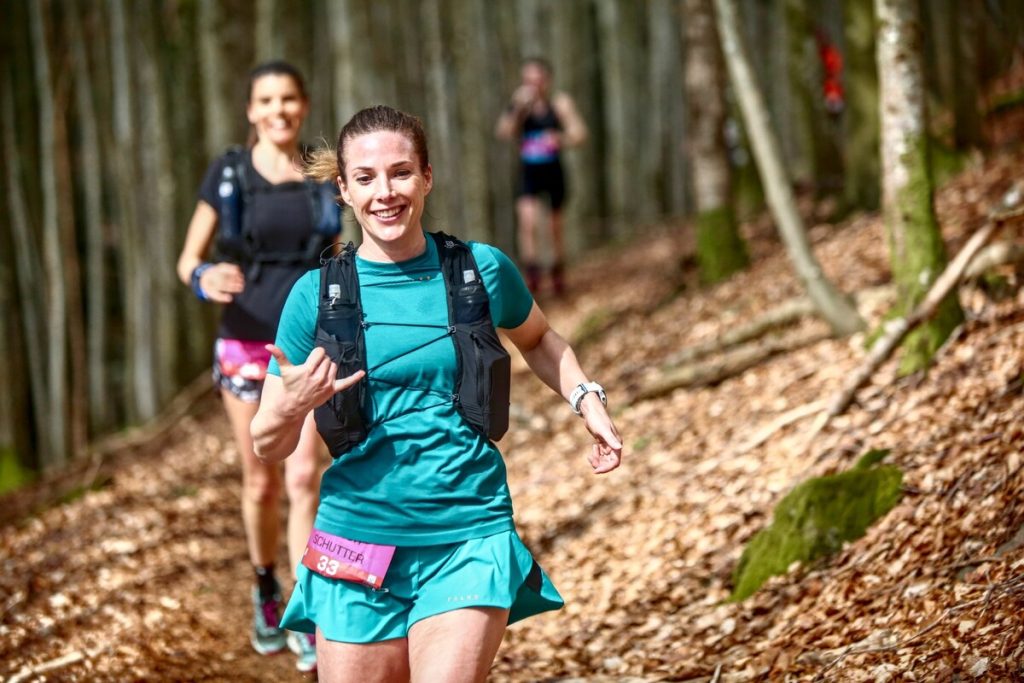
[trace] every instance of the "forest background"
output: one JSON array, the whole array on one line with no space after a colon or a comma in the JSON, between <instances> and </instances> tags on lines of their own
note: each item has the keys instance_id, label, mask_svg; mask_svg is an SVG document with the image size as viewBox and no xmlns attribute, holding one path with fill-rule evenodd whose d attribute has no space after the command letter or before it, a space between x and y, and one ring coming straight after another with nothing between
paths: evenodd
<instances>
[{"instance_id":1,"label":"forest background","mask_svg":"<svg viewBox=\"0 0 1024 683\"><path fill-rule=\"evenodd\" d=\"M566 155L573 197L567 211L571 253L641 237L649 226L672 224L685 231L707 203L693 155L709 148L729 161L728 204L746 215L764 209L761 186L726 79L713 30L696 31L700 3L669 0L374 0L257 0L4 0L0 3L3 229L0 233L0 354L6 361L4 389L0 393L0 470L12 485L26 472L57 468L84 453L99 437L151 419L209 365L215 309L196 301L176 279L174 265L205 165L228 146L246 140L244 105L247 71L257 61L284 57L306 73L313 109L305 129L307 142L333 141L342 122L362 106L384 101L423 117L430 135L436 187L427 210L430 225L514 251L515 149L494 139L493 125L517 82L519 63L526 56L542 55L553 63L555 87L571 94L590 129L589 142ZM737 3L745 41L792 184L829 219L879 204L879 90L871 0L742 0ZM923 57L932 157L939 171L982 145L983 114L1014 103L982 98L984 85L1005 71L1020 53L1024 6L1011 0L920 2L922 43L911 47ZM838 110L823 97L826 45L841 55L842 106ZM727 105L711 126L695 124L717 96Z\"/></svg>"}]
</instances>

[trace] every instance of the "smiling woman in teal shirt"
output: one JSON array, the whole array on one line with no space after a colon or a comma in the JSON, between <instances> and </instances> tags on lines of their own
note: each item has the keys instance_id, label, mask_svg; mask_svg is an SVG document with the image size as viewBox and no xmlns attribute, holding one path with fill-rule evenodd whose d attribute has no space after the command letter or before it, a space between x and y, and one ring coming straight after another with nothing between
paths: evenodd
<instances>
[{"instance_id":1,"label":"smiling woman in teal shirt","mask_svg":"<svg viewBox=\"0 0 1024 683\"><path fill-rule=\"evenodd\" d=\"M423 127L416 118L382 105L358 112L339 134L338 150L321 157L312 172L318 177L337 177L340 193L363 229L364 240L354 257L365 332L366 371L339 377L338 365L315 343L321 282L315 271L296 282L284 308L262 404L251 426L258 456L270 462L286 457L301 427L301 415L363 381L366 390L367 437L337 457L323 479L315 529L283 621L287 627L316 633L321 681L484 680L509 622L561 606L561 597L516 534L504 463L496 446L467 422L454 405L457 353L448 334L448 301L437 248L421 227L424 204L433 182ZM571 403L595 441L587 458L597 475L616 469L621 461L622 441L606 410L603 389L588 380L567 342L551 329L510 260L494 247L470 242L471 252L487 293L494 327L502 328L536 374ZM344 557L386 556L386 575L368 575L354 562L347 580L336 578L337 558L323 548L356 547Z\"/></svg>"}]
</instances>

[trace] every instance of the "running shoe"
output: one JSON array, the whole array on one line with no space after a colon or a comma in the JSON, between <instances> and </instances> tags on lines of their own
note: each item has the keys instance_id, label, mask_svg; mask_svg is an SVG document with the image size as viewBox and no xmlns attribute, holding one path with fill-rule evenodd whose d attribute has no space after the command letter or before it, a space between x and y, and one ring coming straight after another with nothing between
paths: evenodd
<instances>
[{"instance_id":1,"label":"running shoe","mask_svg":"<svg viewBox=\"0 0 1024 683\"><path fill-rule=\"evenodd\" d=\"M270 599L262 600L258 589L255 585L252 589L252 596L254 611L251 641L253 648L259 653L265 655L279 652L286 647L286 633L279 625L281 602L281 596L278 590Z\"/></svg>"},{"instance_id":2,"label":"running shoe","mask_svg":"<svg viewBox=\"0 0 1024 683\"><path fill-rule=\"evenodd\" d=\"M317 667L315 634L312 634L288 631L287 636L287 643L290 650L297 655L296 668L302 672L310 672L315 671Z\"/></svg>"}]
</instances>

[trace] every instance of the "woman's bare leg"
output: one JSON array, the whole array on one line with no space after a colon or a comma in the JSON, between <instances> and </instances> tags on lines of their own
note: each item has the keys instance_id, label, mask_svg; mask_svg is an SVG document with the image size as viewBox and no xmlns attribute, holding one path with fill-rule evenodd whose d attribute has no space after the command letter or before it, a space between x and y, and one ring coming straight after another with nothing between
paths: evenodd
<instances>
[{"instance_id":1,"label":"woman's bare leg","mask_svg":"<svg viewBox=\"0 0 1024 683\"><path fill-rule=\"evenodd\" d=\"M242 462L242 509L243 523L247 539L250 559L254 566L260 567L273 565L280 536L279 503L282 487L281 467L276 464L266 465L256 459L249 427L259 404L244 402L226 390L221 390L222 396Z\"/></svg>"},{"instance_id":2,"label":"woman's bare leg","mask_svg":"<svg viewBox=\"0 0 1024 683\"><path fill-rule=\"evenodd\" d=\"M467 608L444 613L418 622L409 629L408 643L412 683L482 683L487 677L507 626L509 610L493 608Z\"/></svg>"},{"instance_id":3,"label":"woman's bare leg","mask_svg":"<svg viewBox=\"0 0 1024 683\"><path fill-rule=\"evenodd\" d=\"M318 682L323 683L404 683L409 681L409 665L408 642L405 638L388 640L369 644L354 644L329 641L324 638L322 633L318 628L317 642ZM435 679L436 683L445 679Z\"/></svg>"},{"instance_id":4,"label":"woman's bare leg","mask_svg":"<svg viewBox=\"0 0 1024 683\"><path fill-rule=\"evenodd\" d=\"M319 501L320 480L329 462L321 440L317 432L312 413L307 416L296 450L285 461L285 487L289 502L287 529L287 536L289 559L293 575L300 561L312 529Z\"/></svg>"}]
</instances>

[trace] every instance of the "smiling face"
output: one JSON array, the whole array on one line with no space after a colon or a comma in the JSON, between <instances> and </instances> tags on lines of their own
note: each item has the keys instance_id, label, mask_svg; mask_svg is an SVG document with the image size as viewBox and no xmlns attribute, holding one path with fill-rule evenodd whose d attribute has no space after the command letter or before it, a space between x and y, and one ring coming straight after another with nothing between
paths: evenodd
<instances>
[{"instance_id":1,"label":"smiling face","mask_svg":"<svg viewBox=\"0 0 1024 683\"><path fill-rule=\"evenodd\" d=\"M368 260L397 262L409 259L421 254L426 245L421 223L426 197L432 186L432 171L429 164L423 167L412 140L403 133L384 130L357 135L344 142L345 176L338 180L342 198L351 208L364 233L364 241L359 250L360 255Z\"/></svg>"},{"instance_id":2,"label":"smiling face","mask_svg":"<svg viewBox=\"0 0 1024 683\"><path fill-rule=\"evenodd\" d=\"M523 85L532 89L538 98L543 99L547 97L550 86L551 79L548 71L542 64L535 62L526 62L521 69L521 80Z\"/></svg>"},{"instance_id":3,"label":"smiling face","mask_svg":"<svg viewBox=\"0 0 1024 683\"><path fill-rule=\"evenodd\" d=\"M286 74L271 73L257 78L252 84L250 99L247 108L247 118L254 127L259 140L265 140L284 147L297 144L301 127L308 113L308 102L301 89L292 77Z\"/></svg>"}]
</instances>

